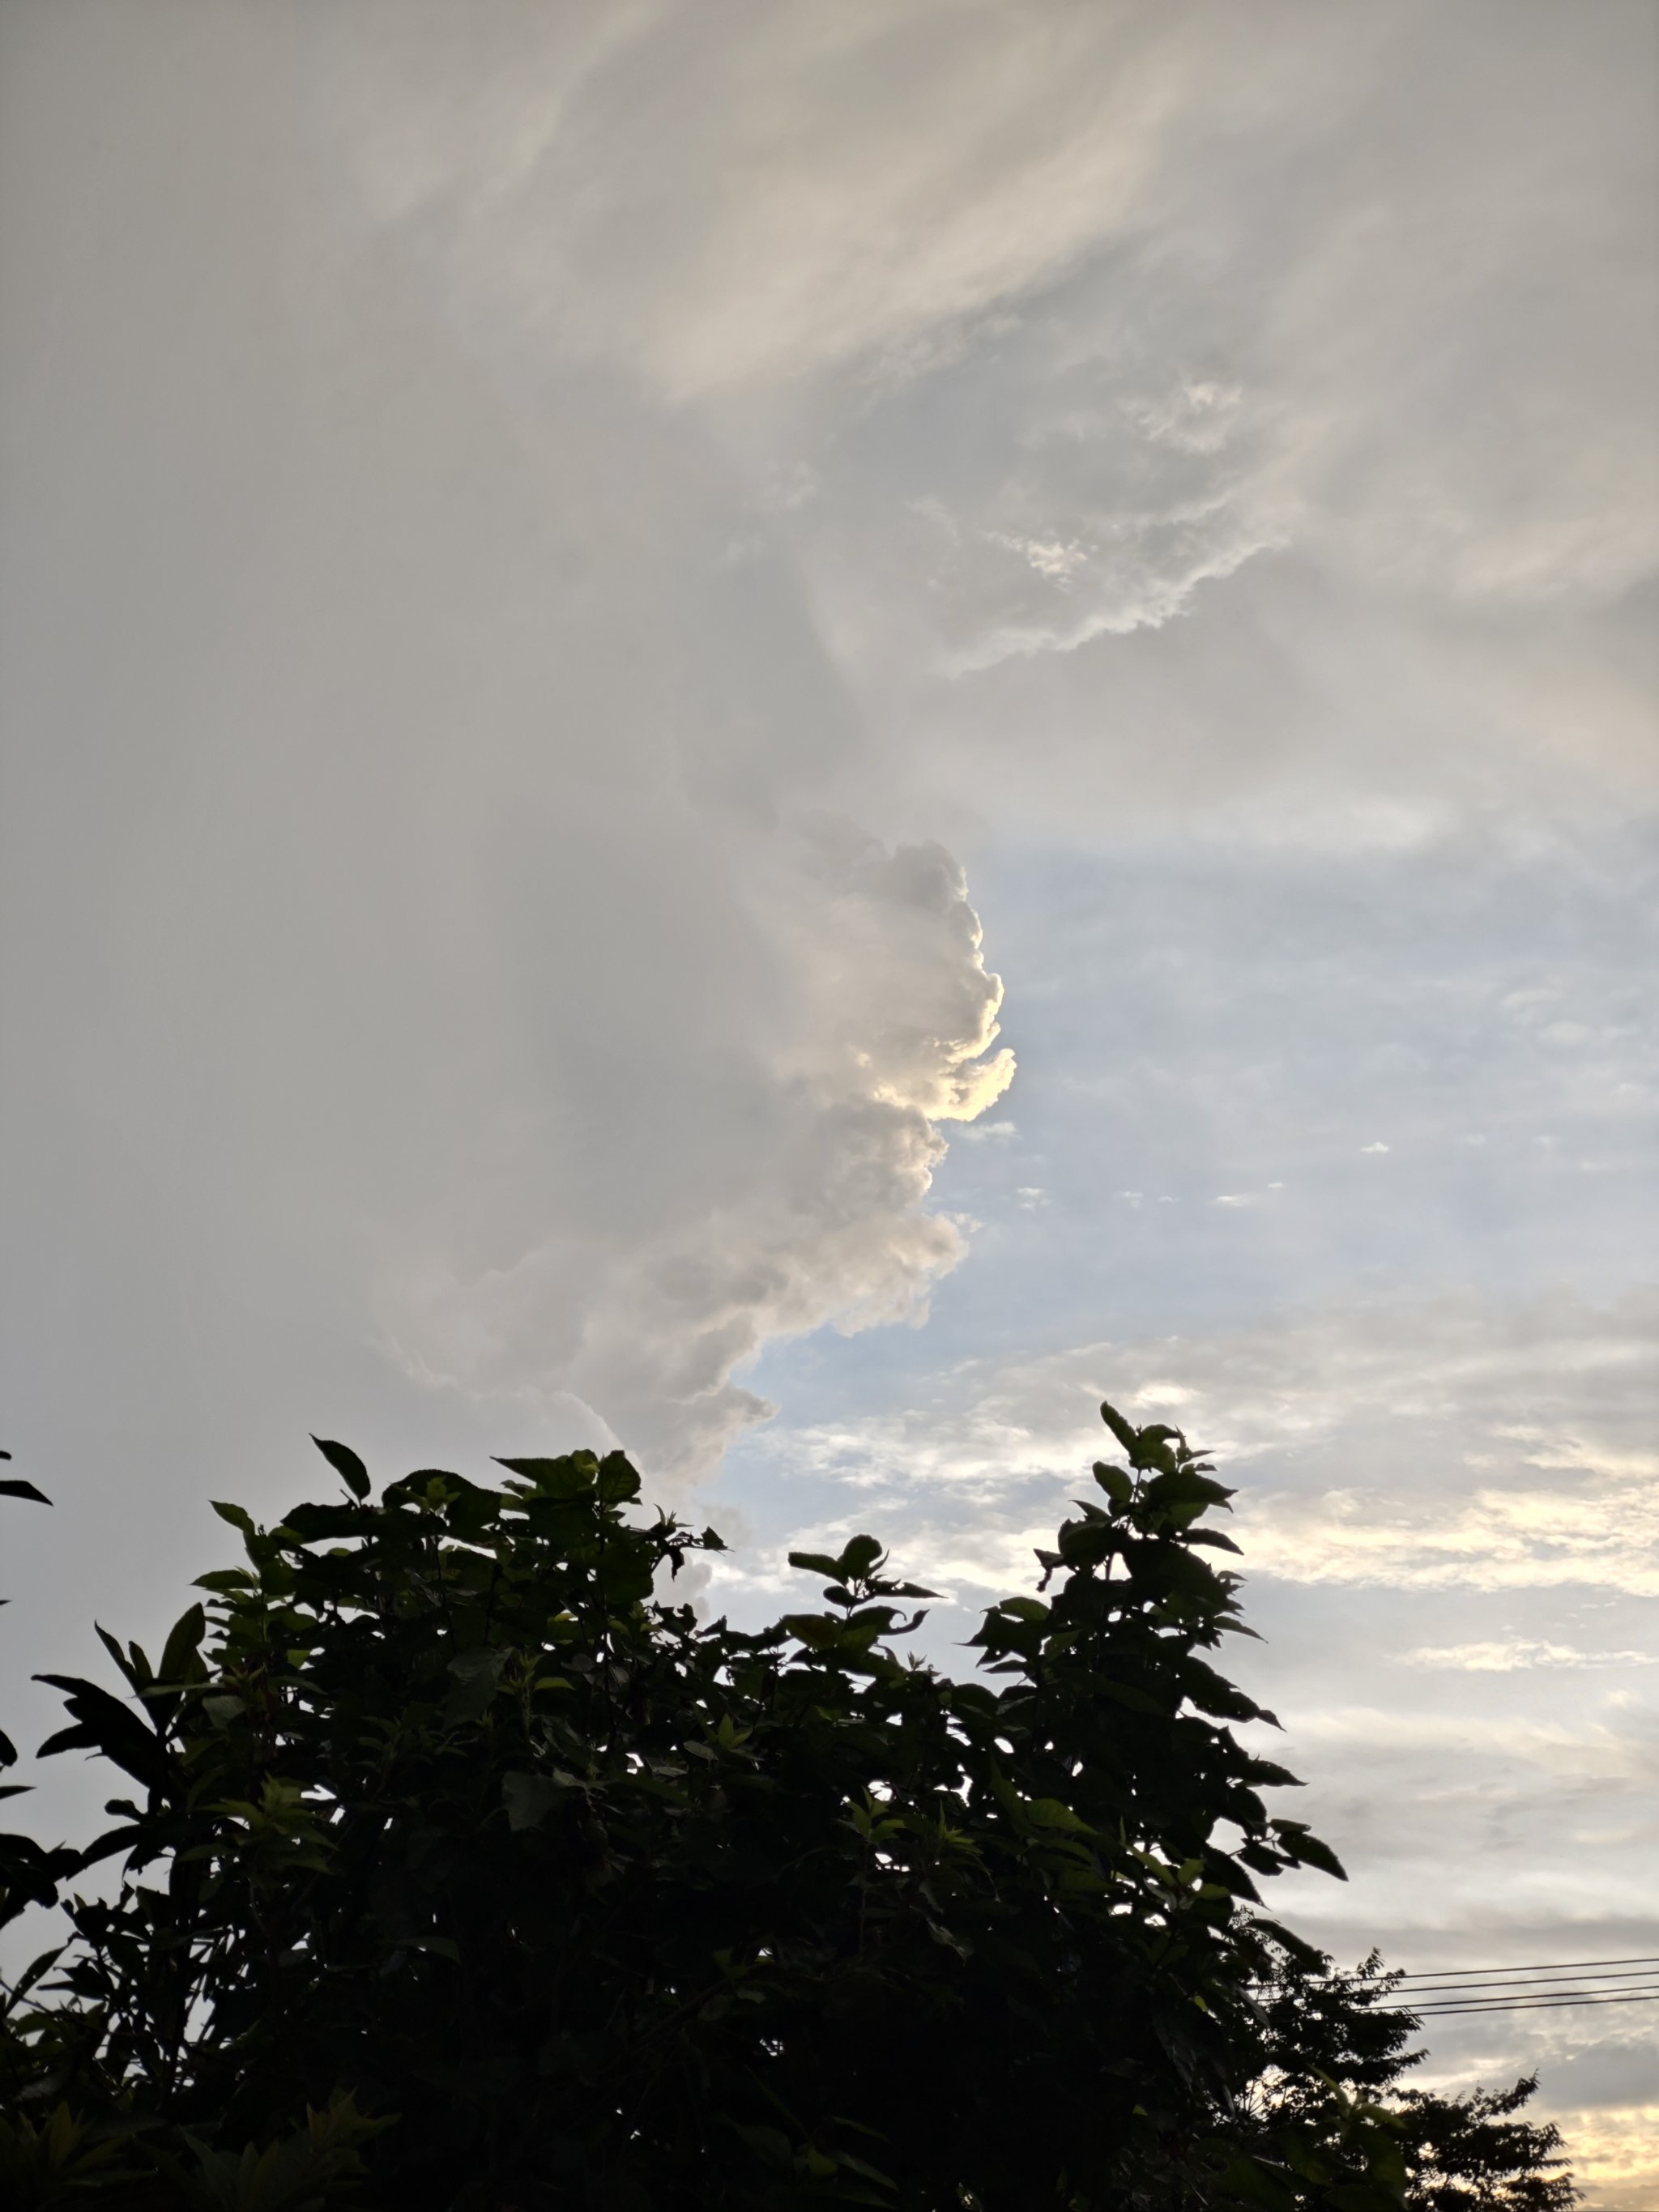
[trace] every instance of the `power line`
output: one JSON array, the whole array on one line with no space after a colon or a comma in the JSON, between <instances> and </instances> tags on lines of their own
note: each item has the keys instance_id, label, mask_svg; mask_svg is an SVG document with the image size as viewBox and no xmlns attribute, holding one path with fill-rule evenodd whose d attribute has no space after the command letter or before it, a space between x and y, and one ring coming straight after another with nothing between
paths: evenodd
<instances>
[{"instance_id":1,"label":"power line","mask_svg":"<svg viewBox=\"0 0 1659 2212\"><path fill-rule=\"evenodd\" d=\"M1317 1978L1317 1986L1374 1992L1375 2008L1428 2018L1479 2013L1512 2012L1597 2004L1659 2002L1659 1955L1511 1966L1435 1969L1375 1975L1340 1973Z\"/></svg>"},{"instance_id":2,"label":"power line","mask_svg":"<svg viewBox=\"0 0 1659 2212\"><path fill-rule=\"evenodd\" d=\"M1659 2001L1659 1984L1649 1990L1626 1994L1522 1998L1504 2001L1456 2002L1419 2007L1415 2005L1384 2006L1378 2009L1407 2012L1418 2018L1444 2016L1458 2014L1490 2013L1643 2002Z\"/></svg>"},{"instance_id":3,"label":"power line","mask_svg":"<svg viewBox=\"0 0 1659 2212\"><path fill-rule=\"evenodd\" d=\"M1559 1997L1620 1993L1632 1983L1646 1986L1659 1986L1659 1977L1650 1972L1637 1977L1595 1978L1583 1981L1524 1980L1492 1984L1448 1983L1433 1984L1425 1989L1385 1992L1415 2003L1419 2000L1432 2004L1460 1997L1498 1999L1511 1995Z\"/></svg>"},{"instance_id":4,"label":"power line","mask_svg":"<svg viewBox=\"0 0 1659 2212\"><path fill-rule=\"evenodd\" d=\"M1491 1975L1511 1976L1574 1972L1594 1969L1659 1966L1659 1954L1637 1957L1462 1969L1445 1968L1402 1972L1387 1978L1404 1982L1446 1978L1471 1978ZM1332 1980L1365 1980L1371 1977L1335 1975L1327 1978Z\"/></svg>"}]
</instances>

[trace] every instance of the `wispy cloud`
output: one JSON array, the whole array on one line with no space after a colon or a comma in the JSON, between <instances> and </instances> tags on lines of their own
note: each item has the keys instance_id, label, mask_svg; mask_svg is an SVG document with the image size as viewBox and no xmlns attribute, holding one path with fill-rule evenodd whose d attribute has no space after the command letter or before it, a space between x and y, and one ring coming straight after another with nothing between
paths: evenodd
<instances>
[{"instance_id":1,"label":"wispy cloud","mask_svg":"<svg viewBox=\"0 0 1659 2212\"><path fill-rule=\"evenodd\" d=\"M1402 1654L1406 1664L1465 1672L1507 1673L1535 1668L1625 1668L1659 1664L1659 1650L1595 1650L1527 1638L1506 1639L1440 1646L1420 1646Z\"/></svg>"},{"instance_id":2,"label":"wispy cloud","mask_svg":"<svg viewBox=\"0 0 1659 2212\"><path fill-rule=\"evenodd\" d=\"M1082 1480L1103 1446L1097 1402L1108 1394L1133 1416L1172 1419L1216 1453L1241 1487L1237 1534L1255 1571L1305 1583L1495 1589L1583 1585L1648 1595L1659 1591L1659 1294L1645 1291L1603 1308L1559 1297L1511 1309L1469 1297L1400 1299L1297 1316L1214 1336L1091 1344L1000 1366L977 1360L931 1382L925 1402L903 1413L783 1433L772 1448L788 1462L903 1501L951 1489L985 1510L1038 1492L1047 1512L1056 1479ZM986 1531L993 1558L1006 1562L1013 1537Z\"/></svg>"}]
</instances>

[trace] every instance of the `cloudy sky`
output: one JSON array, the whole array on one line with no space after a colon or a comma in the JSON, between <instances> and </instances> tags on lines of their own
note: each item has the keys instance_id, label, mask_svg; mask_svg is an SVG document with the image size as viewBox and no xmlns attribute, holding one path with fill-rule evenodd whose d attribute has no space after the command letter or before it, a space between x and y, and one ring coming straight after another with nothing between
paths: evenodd
<instances>
[{"instance_id":1,"label":"cloudy sky","mask_svg":"<svg viewBox=\"0 0 1659 2212\"><path fill-rule=\"evenodd\" d=\"M12 0L0 15L0 632L4 1439L58 1509L7 1532L7 1671L89 1660L89 1614L145 1632L220 1554L210 1494L277 1507L313 1474L305 1431L346 1435L384 1468L613 1438L740 1543L714 1598L740 1611L774 1602L788 1541L870 1525L949 1592L934 1649L1013 1584L1098 1448L1097 1398L1183 1425L1226 1455L1263 1644L1237 1663L1283 1717L1311 1817L1353 1870L1285 1901L1322 1941L1413 1967L1659 1954L1659 690L1652 621L1659 548L1659 14L1650 0ZM1659 2207L1659 2045L1650 2009L1484 2020L1433 2043L1448 2080L1540 2063L1602 2212Z\"/></svg>"}]
</instances>

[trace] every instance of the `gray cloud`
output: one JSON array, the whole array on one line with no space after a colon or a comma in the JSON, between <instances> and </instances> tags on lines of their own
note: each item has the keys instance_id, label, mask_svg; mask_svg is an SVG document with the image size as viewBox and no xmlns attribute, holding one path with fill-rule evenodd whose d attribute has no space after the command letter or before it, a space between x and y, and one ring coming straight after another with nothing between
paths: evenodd
<instances>
[{"instance_id":1,"label":"gray cloud","mask_svg":"<svg viewBox=\"0 0 1659 2212\"><path fill-rule=\"evenodd\" d=\"M425 1382L451 1382L471 1392L571 1391L624 1432L659 1475L704 1473L738 1426L770 1409L730 1376L770 1336L922 1317L927 1284L960 1259L963 1242L952 1222L921 1209L944 1146L935 1124L969 1119L1000 1095L1013 1071L1007 1051L988 1057L1001 991L984 969L960 870L940 848L902 848L894 854L845 831L813 839L800 875L775 873L757 926L786 964L783 1018L750 1039L744 1061L708 1068L680 1058L638 1073L647 1096L634 1103L641 1141L659 1153L645 1179L659 1183L647 1208L630 1188L622 1223L617 1201L545 1203L527 1227L518 1210L537 1176L533 1158L503 1177L514 1213L496 1224L503 1257L477 1256L465 1276L452 1261L455 1224L445 1217L424 1274L392 1273L378 1299L382 1325L399 1361ZM715 1085L720 1116L692 1163L677 1124L700 1081ZM537 1151L559 1151L556 1126L535 1131Z\"/></svg>"},{"instance_id":2,"label":"gray cloud","mask_svg":"<svg viewBox=\"0 0 1659 2212\"><path fill-rule=\"evenodd\" d=\"M94 1254L100 1287L25 1303L13 1339L30 1403L105 1340L88 1309L189 1306L192 1365L261 1332L237 1306L251 1275L278 1310L312 1305L325 1333L377 1339L407 1374L514 1410L623 1432L662 1474L704 1468L761 1403L730 1377L769 1333L914 1315L962 1239L923 1208L943 1121L972 1116L1007 1083L1007 1054L986 1061L998 1000L957 865L934 844L886 851L821 805L857 726L776 562L722 556L744 516L704 441L646 398L583 373L493 380L373 256L353 256L297 167L291 79L233 74L294 57L292 27L234 12L211 34L246 115L289 158L246 207L204 205L202 167L232 158L193 128L195 82L157 83L167 11L140 28L107 15L89 49L30 24L39 71L69 70L77 123L33 158L82 176L98 216L15 228L12 290L28 333L8 397L19 450L11 526L33 553L10 597L11 942L20 953L12 1043L32 1067L16 1199L24 1242ZM65 659L60 621L82 610L82 649Z\"/></svg>"},{"instance_id":3,"label":"gray cloud","mask_svg":"<svg viewBox=\"0 0 1659 2212\"><path fill-rule=\"evenodd\" d=\"M1098 810L1288 764L1364 787L1409 753L1419 785L1457 787L1487 752L1511 780L1539 750L1653 782L1652 646L1631 597L1651 588L1656 552L1654 183L1644 107L1653 29L1645 10L1395 7L1310 21L1305 9L1054 5L1042 20L1006 6L726 9L718 25L672 7L622 7L569 19L497 0L456 24L448 10L365 4L335 15L316 124L361 202L361 220L477 350L531 385L550 358L604 358L708 420L799 564L818 619L876 726L901 738L929 805ZM1033 674L1002 664L1168 626L1219 581L1288 546L1253 585L1244 634ZM1041 740L1004 775L1009 720Z\"/></svg>"}]
</instances>

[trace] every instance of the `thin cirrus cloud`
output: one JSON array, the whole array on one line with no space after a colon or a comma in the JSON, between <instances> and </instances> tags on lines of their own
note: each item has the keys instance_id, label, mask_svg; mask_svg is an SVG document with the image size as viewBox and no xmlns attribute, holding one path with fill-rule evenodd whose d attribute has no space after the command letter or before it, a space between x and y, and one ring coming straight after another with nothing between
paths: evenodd
<instances>
[{"instance_id":1,"label":"thin cirrus cloud","mask_svg":"<svg viewBox=\"0 0 1659 2212\"><path fill-rule=\"evenodd\" d=\"M1464 1671L1503 1673L1540 1667L1591 1668L1643 1666L1659 1663L1659 1654L1649 1649L1595 1652L1571 1646L1526 1639L1513 1639L1435 1647L1422 1646L1404 1655L1408 1663L1430 1668L1448 1668Z\"/></svg>"}]
</instances>

